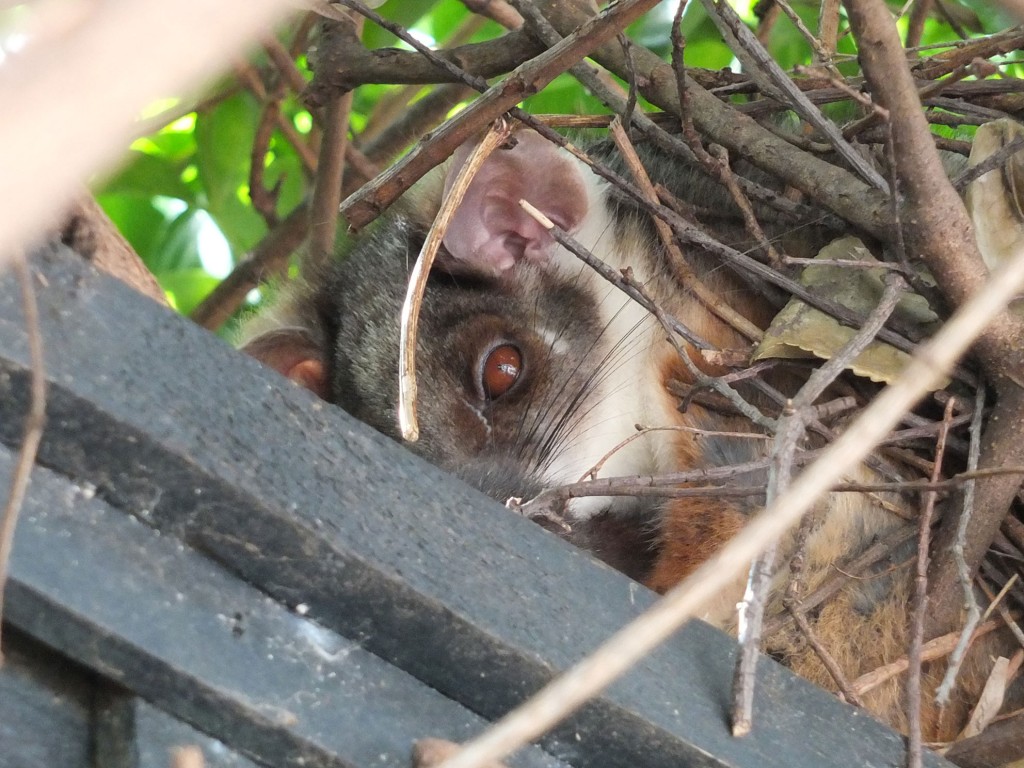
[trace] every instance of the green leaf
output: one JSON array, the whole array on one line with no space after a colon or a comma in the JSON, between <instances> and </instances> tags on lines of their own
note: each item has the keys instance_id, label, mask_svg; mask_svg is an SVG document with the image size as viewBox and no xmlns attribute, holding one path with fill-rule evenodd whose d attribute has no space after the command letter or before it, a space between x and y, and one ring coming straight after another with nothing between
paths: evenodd
<instances>
[{"instance_id":1,"label":"green leaf","mask_svg":"<svg viewBox=\"0 0 1024 768\"><path fill-rule=\"evenodd\" d=\"M167 294L170 301L175 308L183 314L190 314L220 281L199 267L168 273L159 278L159 282Z\"/></svg>"},{"instance_id":2,"label":"green leaf","mask_svg":"<svg viewBox=\"0 0 1024 768\"><path fill-rule=\"evenodd\" d=\"M200 181L206 192L209 208L213 211L237 198L237 190L248 184L251 149L254 143L256 126L259 118L258 104L246 93L241 93L223 101L210 111L199 114L196 121L197 165Z\"/></svg>"},{"instance_id":3,"label":"green leaf","mask_svg":"<svg viewBox=\"0 0 1024 768\"><path fill-rule=\"evenodd\" d=\"M152 271L151 257L159 248L159 243L168 224L167 214L156 206L151 196L130 191L97 194L97 200L106 213L132 247Z\"/></svg>"},{"instance_id":4,"label":"green leaf","mask_svg":"<svg viewBox=\"0 0 1024 768\"><path fill-rule=\"evenodd\" d=\"M173 273L186 271L201 267L201 261L199 247L199 237L203 224L199 217L200 211L190 207L170 222L162 231L162 235L155 244L155 249L146 259L147 265L162 283Z\"/></svg>"},{"instance_id":5,"label":"green leaf","mask_svg":"<svg viewBox=\"0 0 1024 768\"><path fill-rule=\"evenodd\" d=\"M266 232L265 221L252 209L248 195L248 189L252 148L259 116L259 107L248 94L241 93L222 102L211 111L198 116L196 126L198 180L206 194L205 207L227 238L236 257L253 247Z\"/></svg>"},{"instance_id":6,"label":"green leaf","mask_svg":"<svg viewBox=\"0 0 1024 768\"><path fill-rule=\"evenodd\" d=\"M104 183L99 194L131 193L139 197L152 196L172 197L192 202L194 197L191 189L181 179L182 165L163 156L134 151L129 154L127 163Z\"/></svg>"}]
</instances>

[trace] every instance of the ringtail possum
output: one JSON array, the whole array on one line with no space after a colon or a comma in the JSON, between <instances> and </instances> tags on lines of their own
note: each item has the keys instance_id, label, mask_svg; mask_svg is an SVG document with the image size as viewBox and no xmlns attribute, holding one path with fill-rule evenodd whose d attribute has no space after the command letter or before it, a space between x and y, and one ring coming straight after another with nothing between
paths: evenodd
<instances>
[{"instance_id":1,"label":"ringtail possum","mask_svg":"<svg viewBox=\"0 0 1024 768\"><path fill-rule=\"evenodd\" d=\"M682 470L731 466L764 457L767 443L745 419L691 402L681 407L677 385L694 379L657 319L561 246L518 205L525 198L616 271L626 269L660 307L713 346L726 350L747 349L750 343L684 286L646 216L580 161L532 131L522 130L484 162L455 214L430 277L421 311L417 353L419 440L408 447L499 500L533 497L543 489L582 480L599 464L601 477L655 475ZM248 352L392 438L400 439L397 415L399 319L409 273L446 191L471 148L463 147L448 164L416 186L345 258L305 284L286 289L278 303L249 323L241 345ZM588 497L571 499L565 511L573 540L657 591L665 591L701 564L760 508L757 499ZM863 577L850 580L840 592L808 617L816 634L850 680L906 654L912 543ZM902 500L836 492L815 509L805 553L804 590L815 590L838 564L912 522ZM650 170L653 178L703 210L720 238L742 247L745 235L726 191L683 162L659 160ZM698 248L686 249L687 267L723 302L763 328L774 310L762 293ZM802 675L832 690L837 687L803 635L791 627L772 632L764 649ZM897 728L905 727L901 677L863 695L864 707ZM703 618L731 631L743 585L738 582ZM793 541L783 541L768 616L780 616ZM934 711L926 738L938 740L954 735L965 714L954 706L940 720ZM797 238L813 251L835 234L806 226ZM973 702L984 674L968 671L960 702ZM690 359L709 374L724 372L711 367L689 346ZM863 467L851 479L869 481L873 474ZM599 148L592 151L614 164L614 152ZM665 428L637 434L637 425Z\"/></svg>"}]
</instances>

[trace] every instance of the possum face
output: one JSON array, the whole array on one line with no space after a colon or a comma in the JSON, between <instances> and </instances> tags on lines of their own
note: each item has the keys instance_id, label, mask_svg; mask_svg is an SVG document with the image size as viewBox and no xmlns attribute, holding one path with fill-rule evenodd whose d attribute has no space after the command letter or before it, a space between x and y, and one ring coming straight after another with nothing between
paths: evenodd
<instances>
[{"instance_id":1,"label":"possum face","mask_svg":"<svg viewBox=\"0 0 1024 768\"><path fill-rule=\"evenodd\" d=\"M421 437L408 447L502 501L511 496L532 496L548 478L551 464L560 453L571 446L592 397L600 397L602 336L591 296L577 284L524 261L499 276L478 278L435 272L428 285L421 311L417 350L418 417ZM408 253L414 256L419 246L414 234L399 224L398 231L387 232L352 255L338 273L335 292L337 328L331 372L331 398L361 420L398 439L396 407L398 371L398 314L404 292ZM379 270L388 263L387 287L365 281L365 270ZM377 251L382 240L389 241L390 252ZM403 234L413 238L400 244Z\"/></svg>"},{"instance_id":2,"label":"possum face","mask_svg":"<svg viewBox=\"0 0 1024 768\"><path fill-rule=\"evenodd\" d=\"M479 172L452 221L429 281L420 313L416 360L420 438L408 447L500 500L534 495L547 484L576 480L608 448L603 445L578 458L567 460L603 417L599 411L606 400L609 356L613 354L590 274L517 205L521 196L528 199L572 232L588 225L606 235L610 229L603 203L584 182L576 163L533 133L526 132L513 150L498 150ZM439 201L410 205L384 221L341 262L285 299L269 332L264 327L244 348L391 437L400 439L396 417L400 315L409 275Z\"/></svg>"}]
</instances>

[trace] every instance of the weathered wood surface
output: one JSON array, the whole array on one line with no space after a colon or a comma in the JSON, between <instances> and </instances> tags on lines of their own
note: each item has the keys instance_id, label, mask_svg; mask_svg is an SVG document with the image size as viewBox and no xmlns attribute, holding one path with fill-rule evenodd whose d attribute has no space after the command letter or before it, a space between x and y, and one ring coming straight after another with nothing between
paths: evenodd
<instances>
[{"instance_id":1,"label":"weathered wood surface","mask_svg":"<svg viewBox=\"0 0 1024 768\"><path fill-rule=\"evenodd\" d=\"M12 565L15 578L9 589L9 621L70 657L129 688L175 716L225 738L233 748L273 766L406 766L413 741L428 733L464 740L483 725L481 719L347 639L294 613L174 539L157 533L47 469L35 468L32 493L20 522ZM534 749L520 765L556 768L558 762ZM10 472L12 461L8 450L0 447L0 476Z\"/></svg>"},{"instance_id":2,"label":"weathered wood surface","mask_svg":"<svg viewBox=\"0 0 1024 768\"><path fill-rule=\"evenodd\" d=\"M220 565L196 565L195 589L213 602L219 590L249 589L205 584L228 571L285 606L308 608L308 615L354 652L370 652L487 720L498 717L650 604L653 595L353 421L242 357L214 338L56 250L36 257L46 284L39 291L50 392L40 463L101 496L108 547L130 550L155 528L165 542L181 542ZM578 766L893 766L903 762L903 742L897 735L770 662L761 665L756 731L744 740L731 739L726 722L734 643L703 624L692 623L637 669L542 742L546 751ZM26 562L24 538L35 536L68 553L51 570L67 569L74 542L25 526L16 545L11 621L49 643L64 630L45 621L30 624L30 603L59 614L74 597L74 576L62 586ZM9 277L0 294L0 439L16 444L26 403L27 352L17 290ZM135 691L171 669L181 684L214 699L225 690L196 660L194 676L178 674L186 663L162 645L122 681ZM263 761L278 757L255 735L274 718L266 711L248 734L214 722L200 724L214 735ZM174 607L155 597L181 581L149 582L143 557L131 606L157 615L135 619L143 627ZM88 654L73 651L86 636L71 639L63 650L102 672L105 654L122 654L127 641L94 633ZM317 740L306 722L285 728L295 739ZM267 616L277 611L281 628L298 618L263 600ZM98 626L97 604L82 606L82 625ZM466 733L418 733L459 740ZM317 686L314 670L295 672ZM928 765L946 764L930 755Z\"/></svg>"},{"instance_id":3,"label":"weathered wood surface","mask_svg":"<svg viewBox=\"0 0 1024 768\"><path fill-rule=\"evenodd\" d=\"M8 627L4 637L5 664L0 670L0 768L90 768L90 725L93 682L87 674L56 654L48 652Z\"/></svg>"}]
</instances>

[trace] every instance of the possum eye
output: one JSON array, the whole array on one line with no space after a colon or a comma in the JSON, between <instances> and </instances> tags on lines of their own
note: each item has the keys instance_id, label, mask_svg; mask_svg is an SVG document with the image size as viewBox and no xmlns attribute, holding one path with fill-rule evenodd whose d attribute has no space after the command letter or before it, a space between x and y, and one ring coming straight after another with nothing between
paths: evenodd
<instances>
[{"instance_id":1,"label":"possum eye","mask_svg":"<svg viewBox=\"0 0 1024 768\"><path fill-rule=\"evenodd\" d=\"M493 347L481 358L478 374L478 387L483 397L489 400L494 400L501 397L511 390L518 380L522 371L522 356L518 348L510 344L500 344Z\"/></svg>"}]
</instances>

